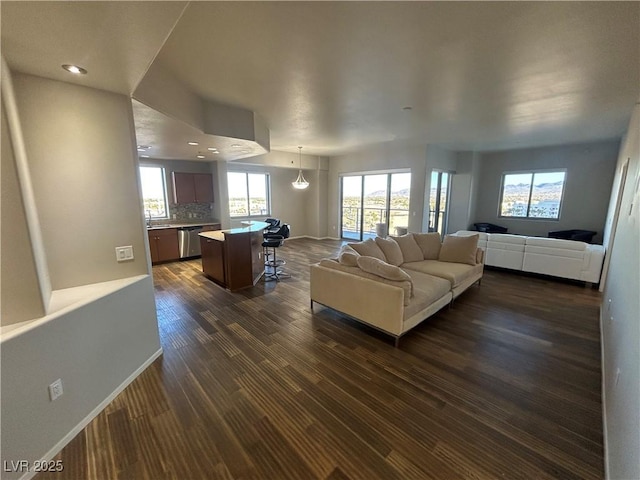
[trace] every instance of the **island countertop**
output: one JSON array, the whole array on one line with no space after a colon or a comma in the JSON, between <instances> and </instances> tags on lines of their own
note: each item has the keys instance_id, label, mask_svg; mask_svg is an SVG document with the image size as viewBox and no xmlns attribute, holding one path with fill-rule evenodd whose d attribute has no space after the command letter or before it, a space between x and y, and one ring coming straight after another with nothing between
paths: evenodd
<instances>
[{"instance_id":1,"label":"island countertop","mask_svg":"<svg viewBox=\"0 0 640 480\"><path fill-rule=\"evenodd\" d=\"M250 222L246 222L246 226L224 230L208 231L203 232L199 233L199 236L219 241L224 241L226 235L231 235L245 233L258 232L262 231L270 225L266 223L258 221L254 221Z\"/></svg>"}]
</instances>

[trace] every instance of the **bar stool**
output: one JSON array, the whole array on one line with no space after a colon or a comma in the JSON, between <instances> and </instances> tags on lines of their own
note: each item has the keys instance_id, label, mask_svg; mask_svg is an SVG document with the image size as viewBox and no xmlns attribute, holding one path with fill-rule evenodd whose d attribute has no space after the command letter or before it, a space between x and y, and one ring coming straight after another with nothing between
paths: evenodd
<instances>
[{"instance_id":1,"label":"bar stool","mask_svg":"<svg viewBox=\"0 0 640 480\"><path fill-rule=\"evenodd\" d=\"M273 229L265 230L263 237L263 241L262 245L265 259L265 281L278 281L285 278L290 278L290 274L284 272L279 268L286 263L283 259L277 259L277 249L284 244L284 240L290 236L290 230L288 224L283 224L277 231L273 231Z\"/></svg>"}]
</instances>

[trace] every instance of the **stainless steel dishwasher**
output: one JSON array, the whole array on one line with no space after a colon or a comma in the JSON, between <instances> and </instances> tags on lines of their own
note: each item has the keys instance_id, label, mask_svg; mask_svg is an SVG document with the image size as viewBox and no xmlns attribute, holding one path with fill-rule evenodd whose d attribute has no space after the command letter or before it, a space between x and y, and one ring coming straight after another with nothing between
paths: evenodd
<instances>
[{"instance_id":1,"label":"stainless steel dishwasher","mask_svg":"<svg viewBox=\"0 0 640 480\"><path fill-rule=\"evenodd\" d=\"M178 229L180 258L186 258L200 256L201 254L200 238L198 234L203 230L202 226L194 226L192 227L182 227Z\"/></svg>"}]
</instances>

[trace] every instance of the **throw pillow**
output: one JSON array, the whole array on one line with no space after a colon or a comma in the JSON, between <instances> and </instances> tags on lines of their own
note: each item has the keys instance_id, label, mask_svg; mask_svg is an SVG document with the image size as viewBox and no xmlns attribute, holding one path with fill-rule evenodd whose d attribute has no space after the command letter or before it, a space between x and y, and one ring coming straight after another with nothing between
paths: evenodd
<instances>
[{"instance_id":1,"label":"throw pillow","mask_svg":"<svg viewBox=\"0 0 640 480\"><path fill-rule=\"evenodd\" d=\"M436 232L431 233L414 233L413 235L414 239L422 251L424 260L437 260L439 257L441 245L441 240L440 233Z\"/></svg>"},{"instance_id":2,"label":"throw pillow","mask_svg":"<svg viewBox=\"0 0 640 480\"><path fill-rule=\"evenodd\" d=\"M420 261L424 260L423 252L418 245L415 240L412 233L407 233L409 234L397 237L392 236L391 238L395 240L398 244L402 252L403 258L403 263L410 262Z\"/></svg>"},{"instance_id":3,"label":"throw pillow","mask_svg":"<svg viewBox=\"0 0 640 480\"><path fill-rule=\"evenodd\" d=\"M447 235L443 241L438 260L445 262L462 263L472 265L476 265L476 256L478 239L479 235L478 234L466 237Z\"/></svg>"},{"instance_id":4,"label":"throw pillow","mask_svg":"<svg viewBox=\"0 0 640 480\"><path fill-rule=\"evenodd\" d=\"M370 238L362 242L349 244L354 250L362 256L368 256L376 258L386 262L386 258L383 252L373 239Z\"/></svg>"},{"instance_id":5,"label":"throw pillow","mask_svg":"<svg viewBox=\"0 0 640 480\"><path fill-rule=\"evenodd\" d=\"M358 266L364 271L381 277L389 280L400 281L406 280L411 281L411 277L407 273L397 266L391 265L374 257L364 256L360 256L357 261Z\"/></svg>"},{"instance_id":6,"label":"throw pillow","mask_svg":"<svg viewBox=\"0 0 640 480\"><path fill-rule=\"evenodd\" d=\"M347 245L343 246L339 254L338 259L339 263L344 265L351 266L357 266L357 258L360 256L351 246Z\"/></svg>"},{"instance_id":7,"label":"throw pillow","mask_svg":"<svg viewBox=\"0 0 640 480\"><path fill-rule=\"evenodd\" d=\"M376 243L380 248L383 252L386 258L387 263L392 264L390 265L398 266L405 262L403 260L403 255L400 247L397 242L392 239L384 239L380 237L376 237L375 240Z\"/></svg>"}]
</instances>

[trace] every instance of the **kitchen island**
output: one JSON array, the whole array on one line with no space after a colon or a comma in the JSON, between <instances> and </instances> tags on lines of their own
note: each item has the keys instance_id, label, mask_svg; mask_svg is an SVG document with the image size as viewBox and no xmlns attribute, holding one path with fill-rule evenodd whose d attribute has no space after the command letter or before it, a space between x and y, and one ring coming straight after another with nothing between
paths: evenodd
<instances>
[{"instance_id":1,"label":"kitchen island","mask_svg":"<svg viewBox=\"0 0 640 480\"><path fill-rule=\"evenodd\" d=\"M243 223L243 227L225 230L209 231L200 233L203 274L216 283L230 290L235 291L255 285L264 273L264 262L262 248L263 230L268 227L268 223L255 221Z\"/></svg>"}]
</instances>

